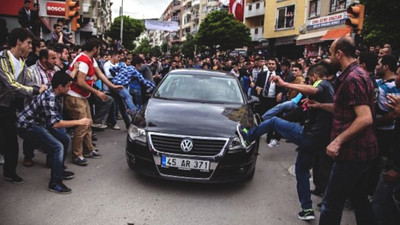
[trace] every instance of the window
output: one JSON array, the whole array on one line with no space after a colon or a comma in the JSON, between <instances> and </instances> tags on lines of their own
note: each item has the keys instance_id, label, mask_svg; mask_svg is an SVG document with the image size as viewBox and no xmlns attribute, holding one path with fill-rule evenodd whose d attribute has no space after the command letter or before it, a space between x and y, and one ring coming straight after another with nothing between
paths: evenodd
<instances>
[{"instance_id":1,"label":"window","mask_svg":"<svg viewBox=\"0 0 400 225\"><path fill-rule=\"evenodd\" d=\"M291 6L287 6L282 8L278 8L277 15L276 29L294 28L294 22L295 6L293 5Z\"/></svg>"},{"instance_id":2,"label":"window","mask_svg":"<svg viewBox=\"0 0 400 225\"><path fill-rule=\"evenodd\" d=\"M252 9L252 5L250 4L248 7L250 12Z\"/></svg>"},{"instance_id":3,"label":"window","mask_svg":"<svg viewBox=\"0 0 400 225\"><path fill-rule=\"evenodd\" d=\"M320 11L321 1L319 0L311 0L309 6L309 17L315 17L320 15Z\"/></svg>"},{"instance_id":4,"label":"window","mask_svg":"<svg viewBox=\"0 0 400 225\"><path fill-rule=\"evenodd\" d=\"M254 32L257 36L258 32L258 28L255 28Z\"/></svg>"},{"instance_id":5,"label":"window","mask_svg":"<svg viewBox=\"0 0 400 225\"><path fill-rule=\"evenodd\" d=\"M260 4L258 3L256 3L256 9L259 9L260 8Z\"/></svg>"},{"instance_id":6,"label":"window","mask_svg":"<svg viewBox=\"0 0 400 225\"><path fill-rule=\"evenodd\" d=\"M332 12L344 10L346 9L346 0L331 0L331 4L330 11Z\"/></svg>"}]
</instances>

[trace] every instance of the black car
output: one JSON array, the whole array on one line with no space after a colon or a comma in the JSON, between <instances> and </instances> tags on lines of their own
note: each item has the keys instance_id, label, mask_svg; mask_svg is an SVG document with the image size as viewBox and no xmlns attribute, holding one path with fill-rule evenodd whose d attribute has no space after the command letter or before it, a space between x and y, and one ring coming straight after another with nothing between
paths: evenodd
<instances>
[{"instance_id":1,"label":"black car","mask_svg":"<svg viewBox=\"0 0 400 225\"><path fill-rule=\"evenodd\" d=\"M253 178L258 152L258 140L244 150L236 132L236 128L239 123L248 127L254 126L256 122L251 103L248 102L242 90L240 83L234 76L227 73L192 69L173 70L167 74L147 102L134 118L128 132L126 151L126 157L129 167L139 173L145 175L167 179L211 183L230 182Z\"/></svg>"}]
</instances>

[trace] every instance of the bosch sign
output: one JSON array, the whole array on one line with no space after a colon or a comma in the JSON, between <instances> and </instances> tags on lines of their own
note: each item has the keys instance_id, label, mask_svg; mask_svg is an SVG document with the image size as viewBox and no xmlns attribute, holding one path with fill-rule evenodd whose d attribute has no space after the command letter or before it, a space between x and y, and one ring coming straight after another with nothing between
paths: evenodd
<instances>
[{"instance_id":1,"label":"bosch sign","mask_svg":"<svg viewBox=\"0 0 400 225\"><path fill-rule=\"evenodd\" d=\"M65 2L47 2L46 4L46 8L47 16L60 17L65 17Z\"/></svg>"}]
</instances>

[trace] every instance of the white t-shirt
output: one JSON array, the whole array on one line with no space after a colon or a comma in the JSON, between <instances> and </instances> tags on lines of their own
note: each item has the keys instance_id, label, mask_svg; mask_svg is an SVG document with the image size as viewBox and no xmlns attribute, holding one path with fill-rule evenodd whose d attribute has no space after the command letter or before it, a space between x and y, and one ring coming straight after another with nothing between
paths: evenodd
<instances>
[{"instance_id":1,"label":"white t-shirt","mask_svg":"<svg viewBox=\"0 0 400 225\"><path fill-rule=\"evenodd\" d=\"M14 71L15 80L17 80L22 70L23 65L23 61L24 60L15 58L13 54L9 51L8 52L8 53L11 59L11 61Z\"/></svg>"},{"instance_id":2,"label":"white t-shirt","mask_svg":"<svg viewBox=\"0 0 400 225\"><path fill-rule=\"evenodd\" d=\"M87 74L89 70L89 65L81 61L79 61L79 72L81 72ZM70 90L66 93L69 95L75 97L81 98L85 98L84 96L80 95L80 94L73 91L74 90ZM74 65L77 59L83 55L84 55L88 57L86 54L82 53L81 53L77 56L76 56L71 65ZM96 60L93 60L93 68L98 67Z\"/></svg>"},{"instance_id":3,"label":"white t-shirt","mask_svg":"<svg viewBox=\"0 0 400 225\"><path fill-rule=\"evenodd\" d=\"M110 68L117 66L118 66L117 62L116 64L112 64L110 60L108 60L104 65L103 67L104 71L105 74L107 78L112 79L113 77L110 72L110 70L109 72Z\"/></svg>"}]
</instances>

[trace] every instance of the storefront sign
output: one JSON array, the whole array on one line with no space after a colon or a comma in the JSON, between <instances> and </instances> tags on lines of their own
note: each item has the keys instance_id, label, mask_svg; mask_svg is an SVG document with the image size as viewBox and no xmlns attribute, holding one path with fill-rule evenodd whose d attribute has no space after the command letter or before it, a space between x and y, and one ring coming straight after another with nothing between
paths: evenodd
<instances>
[{"instance_id":1,"label":"storefront sign","mask_svg":"<svg viewBox=\"0 0 400 225\"><path fill-rule=\"evenodd\" d=\"M47 16L52 17L65 17L65 8L66 6L65 2L46 2L46 8Z\"/></svg>"},{"instance_id":2,"label":"storefront sign","mask_svg":"<svg viewBox=\"0 0 400 225\"><path fill-rule=\"evenodd\" d=\"M310 20L307 20L307 28L308 30L321 28L326 27L333 26L341 24L344 24L346 19L347 19L347 14L345 11L344 13L336 14L328 16L318 18Z\"/></svg>"}]
</instances>

